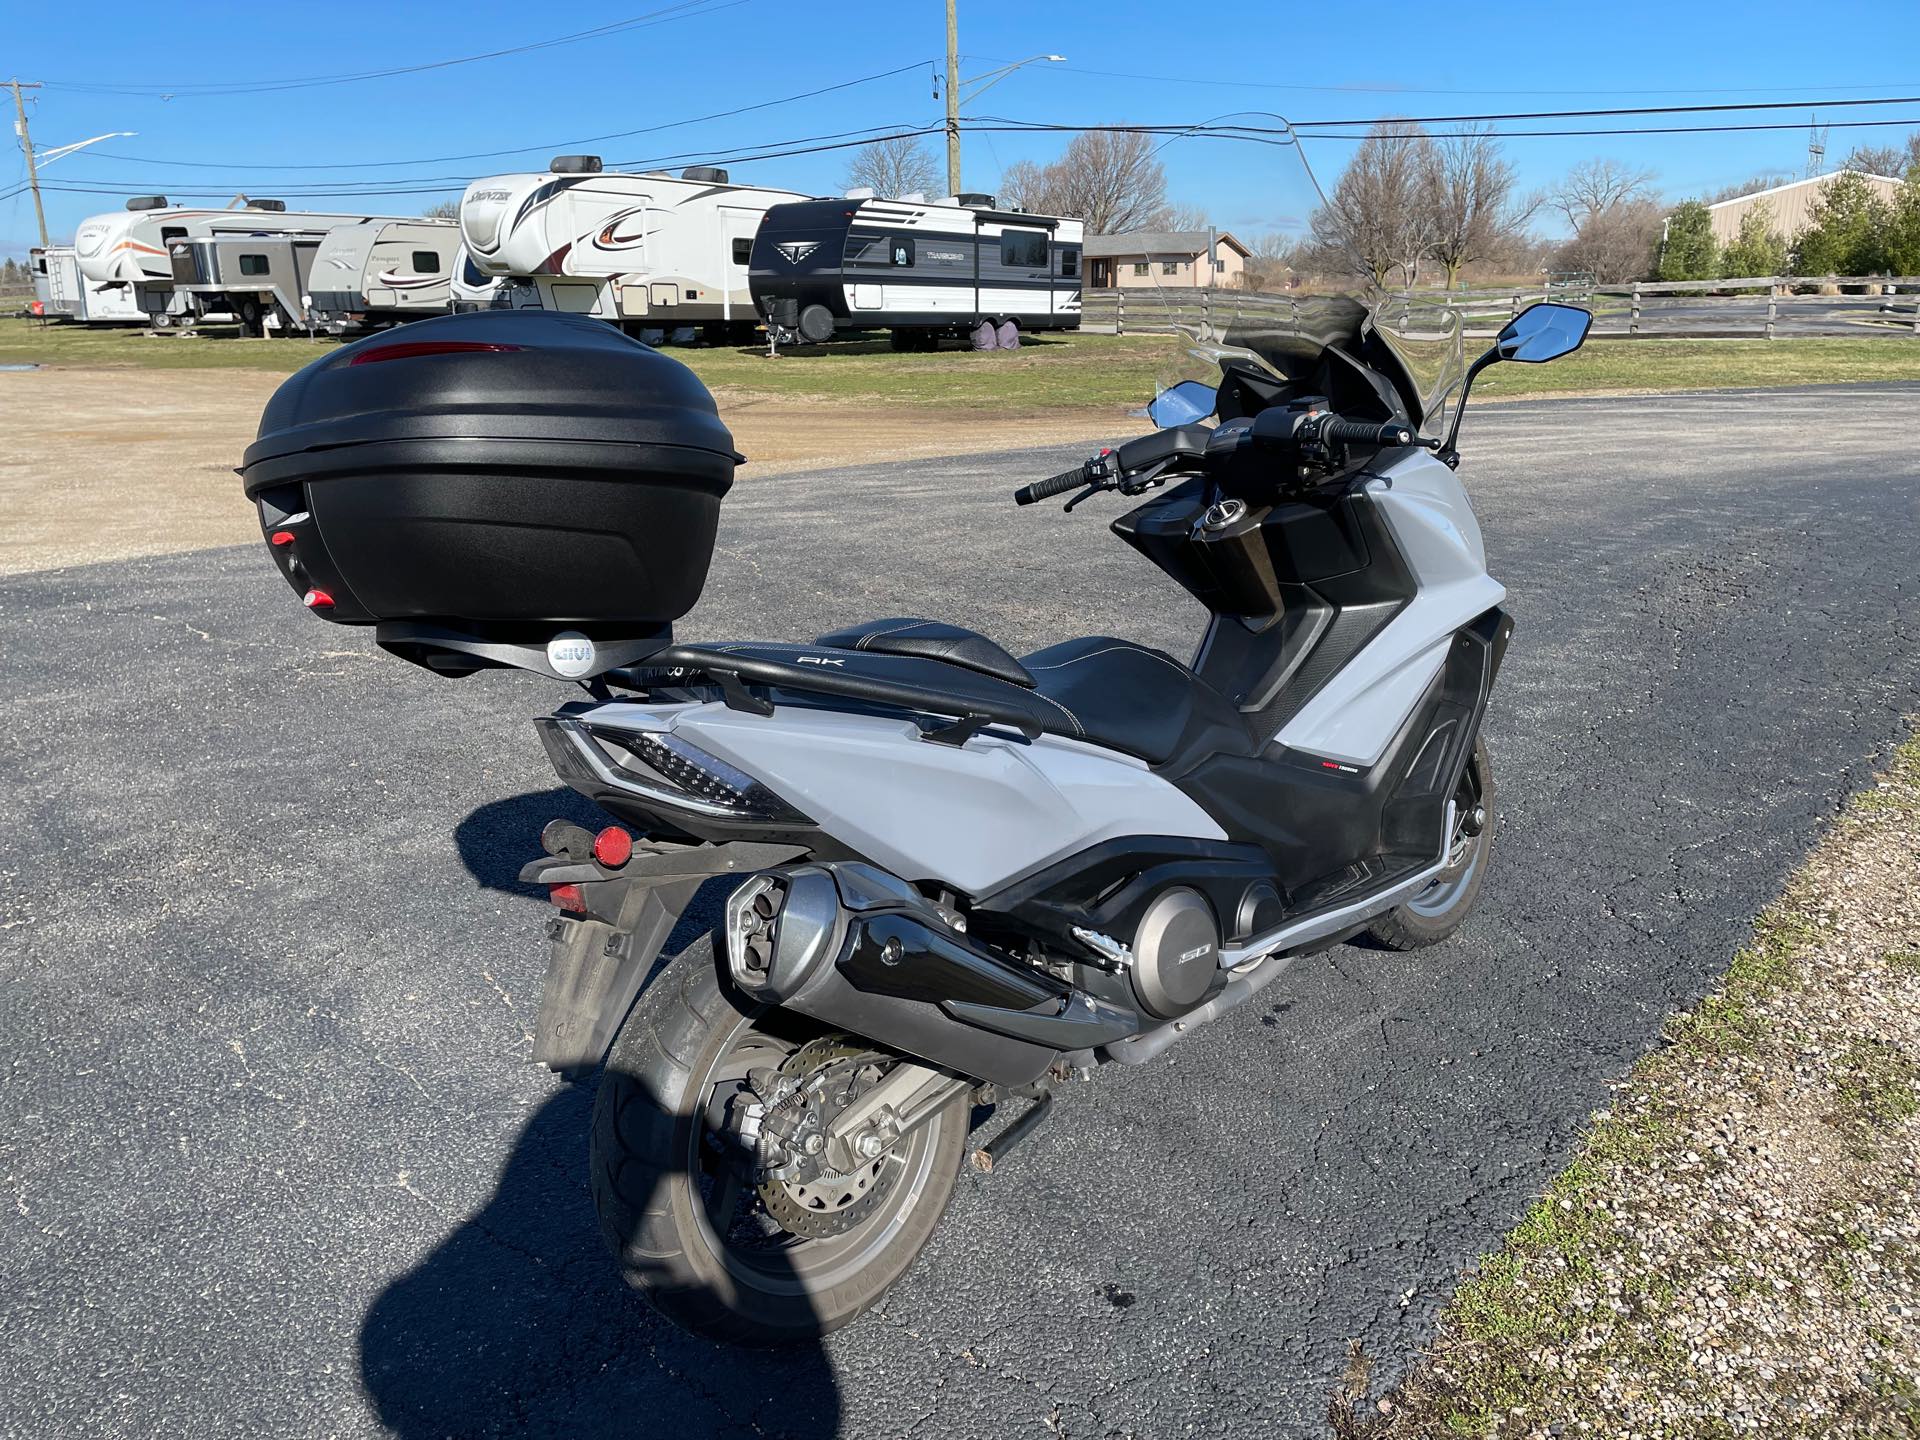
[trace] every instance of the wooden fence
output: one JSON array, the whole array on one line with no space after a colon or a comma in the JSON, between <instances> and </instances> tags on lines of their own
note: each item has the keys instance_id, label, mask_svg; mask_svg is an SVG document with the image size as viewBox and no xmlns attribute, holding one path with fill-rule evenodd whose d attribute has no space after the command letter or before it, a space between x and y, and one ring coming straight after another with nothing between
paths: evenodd
<instances>
[{"instance_id":1,"label":"wooden fence","mask_svg":"<svg viewBox=\"0 0 1920 1440\"><path fill-rule=\"evenodd\" d=\"M1686 282L1639 282L1623 285L1541 284L1527 287L1401 292L1394 297L1417 307L1451 307L1463 313L1468 337L1486 338L1526 306L1548 298L1593 309L1595 337L1640 338L1752 338L1920 336L1920 277L1808 277L1767 276ZM1083 294L1082 329L1101 334L1169 334L1178 329L1218 329L1289 315L1297 301L1312 299L1311 292L1247 292L1234 289L1087 289Z\"/></svg>"}]
</instances>

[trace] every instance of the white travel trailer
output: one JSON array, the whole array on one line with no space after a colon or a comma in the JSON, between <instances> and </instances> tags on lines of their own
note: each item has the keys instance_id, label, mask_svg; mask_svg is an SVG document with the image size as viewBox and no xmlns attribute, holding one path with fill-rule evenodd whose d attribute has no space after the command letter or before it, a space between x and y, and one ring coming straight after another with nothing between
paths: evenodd
<instances>
[{"instance_id":1,"label":"white travel trailer","mask_svg":"<svg viewBox=\"0 0 1920 1440\"><path fill-rule=\"evenodd\" d=\"M463 242L456 247L449 278L449 310L454 313L462 313L490 308L495 294L505 282L501 277L486 275L476 265Z\"/></svg>"},{"instance_id":2,"label":"white travel trailer","mask_svg":"<svg viewBox=\"0 0 1920 1440\"><path fill-rule=\"evenodd\" d=\"M750 336L757 321L746 276L754 233L768 207L805 198L797 192L731 184L725 169L690 167L679 175L602 173L598 156L556 157L550 173L505 175L476 181L465 191L460 208L461 236L478 270L505 280L494 306L549 309L597 316L633 331L699 326L710 339Z\"/></svg>"},{"instance_id":3,"label":"white travel trailer","mask_svg":"<svg viewBox=\"0 0 1920 1440\"><path fill-rule=\"evenodd\" d=\"M374 220L400 220L408 217L287 211L283 201L251 201L243 208L217 210L169 206L164 195L129 199L126 210L97 215L83 222L76 232L75 247L83 276L94 285L127 286L137 307L154 326L163 327L193 312L188 296L175 293L170 249L174 243L231 235L307 234L316 238L337 225Z\"/></svg>"},{"instance_id":4,"label":"white travel trailer","mask_svg":"<svg viewBox=\"0 0 1920 1440\"><path fill-rule=\"evenodd\" d=\"M366 332L450 309L450 282L458 255L457 225L451 220L420 219L336 227L323 237L306 280L307 309L312 325L335 335Z\"/></svg>"},{"instance_id":5,"label":"white travel trailer","mask_svg":"<svg viewBox=\"0 0 1920 1440\"><path fill-rule=\"evenodd\" d=\"M783 338L821 343L838 331L888 328L900 349L927 348L945 334L964 334L984 324L1024 331L1079 328L1081 311L1083 222L998 208L991 195L965 194L930 203L916 195L888 201L858 189L843 199L784 204L769 209L753 244L750 279L756 306Z\"/></svg>"},{"instance_id":6,"label":"white travel trailer","mask_svg":"<svg viewBox=\"0 0 1920 1440\"><path fill-rule=\"evenodd\" d=\"M36 298L46 316L93 324L144 323L146 316L133 301L131 287L93 284L84 278L73 246L36 247L31 253Z\"/></svg>"}]
</instances>

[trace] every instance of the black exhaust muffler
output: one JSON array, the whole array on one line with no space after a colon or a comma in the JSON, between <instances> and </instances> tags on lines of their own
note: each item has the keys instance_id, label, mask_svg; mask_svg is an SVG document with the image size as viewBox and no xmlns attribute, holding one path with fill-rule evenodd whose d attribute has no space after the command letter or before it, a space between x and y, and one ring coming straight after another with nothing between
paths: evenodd
<instances>
[{"instance_id":1,"label":"black exhaust muffler","mask_svg":"<svg viewBox=\"0 0 1920 1440\"><path fill-rule=\"evenodd\" d=\"M743 991L951 1070L1001 1085L1022 1086L1039 1078L1064 1051L1089 1050L1136 1033L1139 1017L968 938L955 916L941 910L900 879L869 865L845 861L762 872L745 882L728 901L725 932L729 972Z\"/></svg>"}]
</instances>

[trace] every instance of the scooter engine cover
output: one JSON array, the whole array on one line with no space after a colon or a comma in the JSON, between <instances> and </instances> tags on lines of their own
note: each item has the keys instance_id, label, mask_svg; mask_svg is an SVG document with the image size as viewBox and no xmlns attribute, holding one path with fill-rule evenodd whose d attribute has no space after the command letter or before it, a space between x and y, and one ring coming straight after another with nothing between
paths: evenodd
<instances>
[{"instance_id":1,"label":"scooter engine cover","mask_svg":"<svg viewBox=\"0 0 1920 1440\"><path fill-rule=\"evenodd\" d=\"M1190 1010L1205 997L1218 971L1220 930L1211 908L1198 891L1177 886L1159 895L1145 911L1135 936L1130 973L1135 994L1143 1008L1157 1017L1171 1019Z\"/></svg>"}]
</instances>

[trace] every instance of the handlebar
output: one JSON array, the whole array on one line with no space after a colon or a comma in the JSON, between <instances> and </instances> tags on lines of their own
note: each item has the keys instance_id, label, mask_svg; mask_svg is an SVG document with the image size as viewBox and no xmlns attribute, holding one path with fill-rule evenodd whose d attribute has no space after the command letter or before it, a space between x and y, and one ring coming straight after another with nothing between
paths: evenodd
<instances>
[{"instance_id":1,"label":"handlebar","mask_svg":"<svg viewBox=\"0 0 1920 1440\"><path fill-rule=\"evenodd\" d=\"M1318 438L1324 443L1355 444L1375 446L1410 446L1416 442L1416 434L1410 427L1394 422L1379 424L1349 421L1330 414L1319 424Z\"/></svg>"},{"instance_id":2,"label":"handlebar","mask_svg":"<svg viewBox=\"0 0 1920 1440\"><path fill-rule=\"evenodd\" d=\"M1029 505L1078 487L1086 483L1086 467L1082 466L1018 488L1014 493L1015 504L1023 506Z\"/></svg>"}]
</instances>

